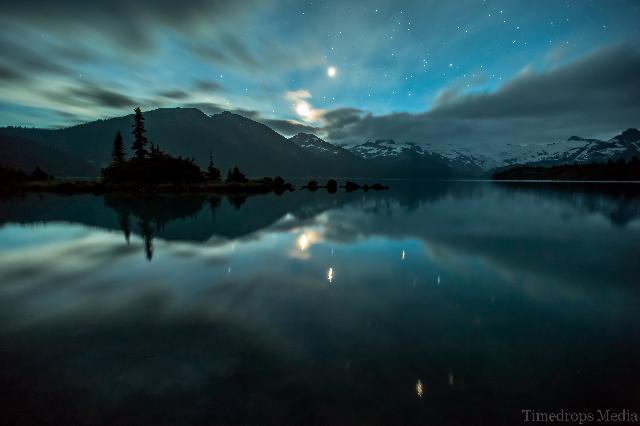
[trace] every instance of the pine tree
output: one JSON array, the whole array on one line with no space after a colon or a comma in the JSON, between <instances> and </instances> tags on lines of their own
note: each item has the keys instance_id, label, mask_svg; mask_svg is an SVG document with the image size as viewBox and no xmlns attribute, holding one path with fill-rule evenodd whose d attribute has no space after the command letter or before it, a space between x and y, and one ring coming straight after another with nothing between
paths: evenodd
<instances>
[{"instance_id":1,"label":"pine tree","mask_svg":"<svg viewBox=\"0 0 640 426\"><path fill-rule=\"evenodd\" d=\"M144 117L142 112L140 108L136 107L134 110L135 113L134 118L134 122L132 134L134 135L134 141L132 147L134 154L135 159L140 160L145 159L148 155L146 148L146 146L149 142L145 135L146 131L144 125Z\"/></svg>"},{"instance_id":2,"label":"pine tree","mask_svg":"<svg viewBox=\"0 0 640 426\"><path fill-rule=\"evenodd\" d=\"M236 178L238 182L246 183L248 180L245 175L245 174L242 173L236 165L234 171L236 175Z\"/></svg>"},{"instance_id":3,"label":"pine tree","mask_svg":"<svg viewBox=\"0 0 640 426\"><path fill-rule=\"evenodd\" d=\"M228 172L226 181L229 182L238 182L243 183L247 182L247 178L245 176L239 169L236 165L234 168L229 170Z\"/></svg>"},{"instance_id":4,"label":"pine tree","mask_svg":"<svg viewBox=\"0 0 640 426\"><path fill-rule=\"evenodd\" d=\"M149 157L153 160L158 160L162 157L159 145L155 144L152 142L150 142L150 150Z\"/></svg>"},{"instance_id":5,"label":"pine tree","mask_svg":"<svg viewBox=\"0 0 640 426\"><path fill-rule=\"evenodd\" d=\"M120 131L118 131L114 139L113 145L112 156L112 165L122 165L125 161L125 156L123 139L122 135Z\"/></svg>"},{"instance_id":6,"label":"pine tree","mask_svg":"<svg viewBox=\"0 0 640 426\"><path fill-rule=\"evenodd\" d=\"M221 174L219 169L215 167L214 166L212 156L210 153L210 159L209 164L207 170L207 178L211 181L219 181L221 177Z\"/></svg>"}]
</instances>

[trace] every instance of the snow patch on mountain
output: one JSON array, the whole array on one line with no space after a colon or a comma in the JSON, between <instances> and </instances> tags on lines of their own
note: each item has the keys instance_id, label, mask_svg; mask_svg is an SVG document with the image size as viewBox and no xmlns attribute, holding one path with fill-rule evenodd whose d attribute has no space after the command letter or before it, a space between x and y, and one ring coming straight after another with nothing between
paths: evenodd
<instances>
[{"instance_id":1,"label":"snow patch on mountain","mask_svg":"<svg viewBox=\"0 0 640 426\"><path fill-rule=\"evenodd\" d=\"M435 160L442 160L458 171L471 174L519 164L556 165L556 164L601 162L623 158L628 161L634 156L640 157L640 130L628 129L610 140L604 141L573 136L565 140L526 144L508 143L500 147L481 145L471 145L461 146L446 142L431 142L427 143L401 142L389 139L368 140L364 143L344 148L333 145L312 134L301 133L289 139L294 143L303 148L328 155L350 153L367 160L377 160L418 157L429 157Z\"/></svg>"},{"instance_id":2,"label":"snow patch on mountain","mask_svg":"<svg viewBox=\"0 0 640 426\"><path fill-rule=\"evenodd\" d=\"M300 147L314 152L318 154L333 155L337 155L343 153L344 149L335 145L331 144L312 134L306 133L299 133L289 138L290 141Z\"/></svg>"},{"instance_id":3,"label":"snow patch on mountain","mask_svg":"<svg viewBox=\"0 0 640 426\"><path fill-rule=\"evenodd\" d=\"M391 158L392 157L397 157L405 151L416 152L422 153L422 149L421 147L411 143L397 143L392 140L368 140L367 142L350 148L350 151L366 159L371 159L383 157Z\"/></svg>"},{"instance_id":4,"label":"snow patch on mountain","mask_svg":"<svg viewBox=\"0 0 640 426\"><path fill-rule=\"evenodd\" d=\"M367 159L378 158L393 158L409 152L419 155L438 155L448 160L453 167L464 168L476 168L487 171L492 169L519 164L535 164L546 165L572 163L584 163L601 162L623 158L628 161L634 156L640 157L640 131L633 129L629 129L607 141L583 138L575 136L559 141L528 144L516 144L508 143L500 149L492 146L469 146L463 147L448 143L427 143L421 144L410 142L399 142L392 140L369 140L362 144L348 148L353 152Z\"/></svg>"}]
</instances>

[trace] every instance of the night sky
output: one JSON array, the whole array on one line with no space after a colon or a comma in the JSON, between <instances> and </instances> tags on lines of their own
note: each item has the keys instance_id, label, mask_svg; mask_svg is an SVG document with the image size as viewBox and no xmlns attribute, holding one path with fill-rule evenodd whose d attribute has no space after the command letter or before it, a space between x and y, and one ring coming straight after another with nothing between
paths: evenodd
<instances>
[{"instance_id":1,"label":"night sky","mask_svg":"<svg viewBox=\"0 0 640 426\"><path fill-rule=\"evenodd\" d=\"M214 1L129 0L94 1L4 0L0 12L0 125L59 127L128 113L138 104L145 110L161 107L193 106L211 114L227 109L263 122L287 136L301 131L313 132L334 143L353 144L369 138L392 138L403 141L501 144L515 141L543 142L576 134L587 137L609 137L628 127L640 127L640 1L485 1L481 0L392 2L372 1Z\"/></svg>"}]
</instances>

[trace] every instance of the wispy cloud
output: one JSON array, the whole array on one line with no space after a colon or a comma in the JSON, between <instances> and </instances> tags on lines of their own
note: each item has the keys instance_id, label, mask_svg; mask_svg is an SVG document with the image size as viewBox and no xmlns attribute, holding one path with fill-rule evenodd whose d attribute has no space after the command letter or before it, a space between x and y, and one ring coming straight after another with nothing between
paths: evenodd
<instances>
[{"instance_id":1,"label":"wispy cloud","mask_svg":"<svg viewBox=\"0 0 640 426\"><path fill-rule=\"evenodd\" d=\"M509 142L543 142L579 134L586 136L616 133L624 128L640 125L640 63L640 50L634 47L617 45L600 49L561 67L545 71L520 73L494 91L479 93L466 93L456 90L440 95L432 109L419 114L399 113L377 116L358 110L341 109L326 112L327 125L323 130L333 142L354 143L369 138L393 138L406 141L437 143L453 143L461 145L486 144L504 145Z\"/></svg>"}]
</instances>

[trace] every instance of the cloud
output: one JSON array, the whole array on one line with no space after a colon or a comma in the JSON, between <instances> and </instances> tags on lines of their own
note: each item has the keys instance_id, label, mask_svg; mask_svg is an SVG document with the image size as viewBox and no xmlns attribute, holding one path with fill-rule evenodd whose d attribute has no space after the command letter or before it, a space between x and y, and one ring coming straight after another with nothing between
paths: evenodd
<instances>
[{"instance_id":1,"label":"cloud","mask_svg":"<svg viewBox=\"0 0 640 426\"><path fill-rule=\"evenodd\" d=\"M52 123L49 128L58 128L67 127L69 122L80 123L85 121L86 117L81 115L77 115L71 112L54 109L37 107L0 101L0 125L30 126L33 121L38 118L46 117Z\"/></svg>"},{"instance_id":2,"label":"cloud","mask_svg":"<svg viewBox=\"0 0 640 426\"><path fill-rule=\"evenodd\" d=\"M216 65L235 65L250 70L256 70L260 68L261 63L251 51L247 45L237 37L231 33L227 33L207 41L201 41L194 43L189 42L188 47L203 59Z\"/></svg>"},{"instance_id":3,"label":"cloud","mask_svg":"<svg viewBox=\"0 0 640 426\"><path fill-rule=\"evenodd\" d=\"M291 136L298 133L315 133L319 131L319 128L301 123L291 120L267 119L256 119L259 121L275 130L280 133L286 136Z\"/></svg>"},{"instance_id":4,"label":"cloud","mask_svg":"<svg viewBox=\"0 0 640 426\"><path fill-rule=\"evenodd\" d=\"M0 81L15 82L26 79L26 77L12 68L6 65L0 64Z\"/></svg>"},{"instance_id":5,"label":"cloud","mask_svg":"<svg viewBox=\"0 0 640 426\"><path fill-rule=\"evenodd\" d=\"M198 80L195 85L195 88L199 90L211 92L216 92L223 91L225 90L223 86L219 83L214 81L206 80Z\"/></svg>"},{"instance_id":6,"label":"cloud","mask_svg":"<svg viewBox=\"0 0 640 426\"><path fill-rule=\"evenodd\" d=\"M186 99L190 97L189 93L185 91L177 89L172 89L174 90L170 90L159 93L159 96L166 98L177 100L182 100Z\"/></svg>"},{"instance_id":7,"label":"cloud","mask_svg":"<svg viewBox=\"0 0 640 426\"><path fill-rule=\"evenodd\" d=\"M79 30L88 30L104 34L109 39L115 41L127 49L147 48L151 45L154 34L150 30L160 26L169 27L181 32L191 34L205 26L223 23L231 18L249 10L255 0L240 0L232 2L221 0L193 0L182 2L176 2L169 0L140 0L136 1L122 0L97 0L90 2L75 0L59 2L53 2L46 0L25 0L18 2L9 2L3 5L0 14L0 22L13 23L17 22L36 26L60 34L72 35Z\"/></svg>"},{"instance_id":8,"label":"cloud","mask_svg":"<svg viewBox=\"0 0 640 426\"><path fill-rule=\"evenodd\" d=\"M343 127L348 125L359 121L363 117L364 111L354 108L340 108L325 112L324 117L329 126L336 127Z\"/></svg>"},{"instance_id":9,"label":"cloud","mask_svg":"<svg viewBox=\"0 0 640 426\"><path fill-rule=\"evenodd\" d=\"M4 69L6 74L18 74L24 76L22 79L27 81L32 75L51 74L63 75L69 73L69 68L58 59L56 59L66 54L55 44L50 42L44 43L38 50L33 46L10 39L3 35L0 38L0 49L3 53L0 59L0 68Z\"/></svg>"},{"instance_id":10,"label":"cloud","mask_svg":"<svg viewBox=\"0 0 640 426\"><path fill-rule=\"evenodd\" d=\"M419 114L399 113L377 116L357 110L333 110L323 114L327 124L323 130L331 141L342 143L356 143L368 138L390 138L421 143L451 143L460 145L493 144L512 142L545 142L574 135L595 136L615 133L624 128L640 126L640 50L629 46L608 46L563 66L536 73L530 67L493 92L479 93L464 93L458 87L440 92L431 110Z\"/></svg>"},{"instance_id":11,"label":"cloud","mask_svg":"<svg viewBox=\"0 0 640 426\"><path fill-rule=\"evenodd\" d=\"M552 64L556 64L561 62L566 59L571 52L573 48L569 45L565 44L560 44L553 48L548 51L544 58L545 62Z\"/></svg>"},{"instance_id":12,"label":"cloud","mask_svg":"<svg viewBox=\"0 0 640 426\"><path fill-rule=\"evenodd\" d=\"M611 108L618 110L624 107L638 108L640 96L640 81L637 77L640 70L640 54L639 50L615 47L601 50L563 67L540 73L528 72L521 73L494 93L462 95L450 100L446 104L438 105L430 114L434 116L465 118L545 117L572 114L576 111L604 113Z\"/></svg>"},{"instance_id":13,"label":"cloud","mask_svg":"<svg viewBox=\"0 0 640 426\"><path fill-rule=\"evenodd\" d=\"M324 110L314 108L310 102L307 101L312 97L310 92L303 89L295 91L287 91L284 96L287 101L291 102L291 106L294 113L298 115L302 120L308 123L318 122L323 118Z\"/></svg>"},{"instance_id":14,"label":"cloud","mask_svg":"<svg viewBox=\"0 0 640 426\"><path fill-rule=\"evenodd\" d=\"M71 104L86 103L90 106L97 105L109 108L127 108L134 107L140 103L130 97L109 89L104 88L97 86L87 84L83 86L69 88L67 92L69 96L65 101Z\"/></svg>"}]
</instances>

